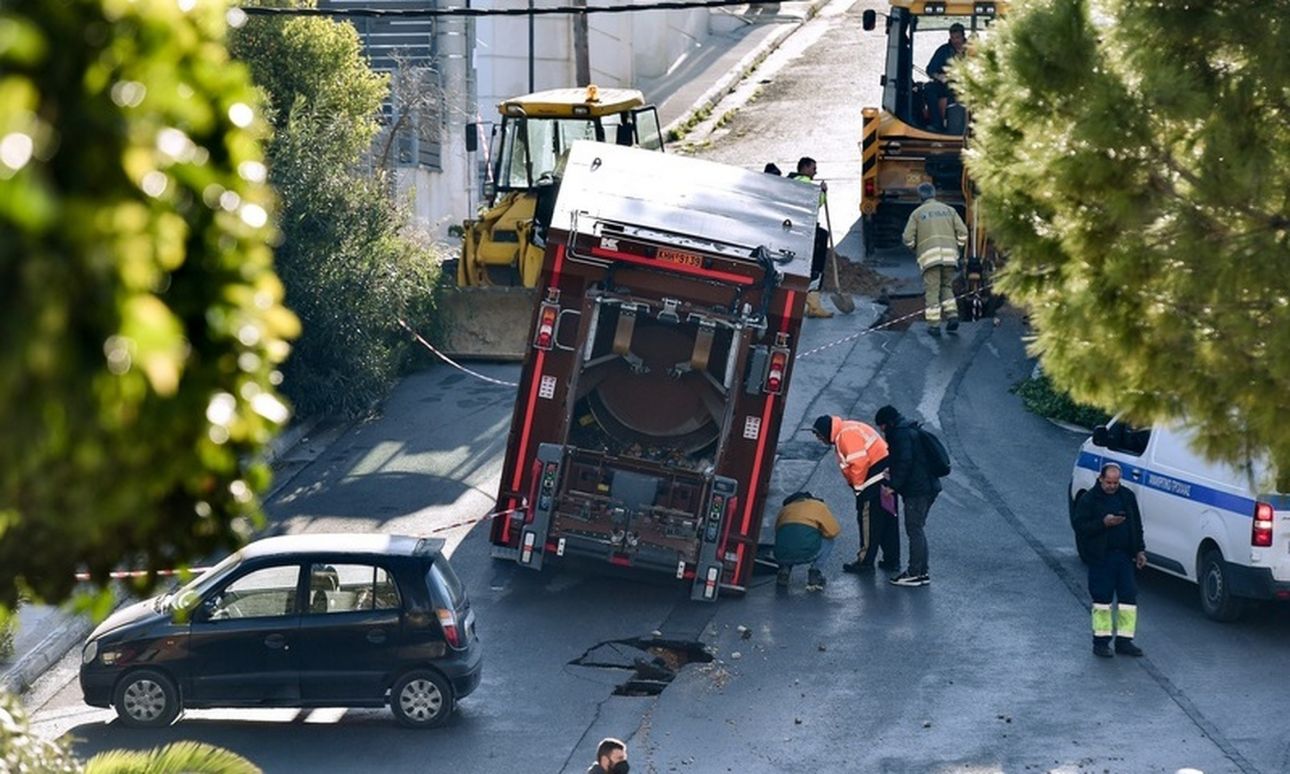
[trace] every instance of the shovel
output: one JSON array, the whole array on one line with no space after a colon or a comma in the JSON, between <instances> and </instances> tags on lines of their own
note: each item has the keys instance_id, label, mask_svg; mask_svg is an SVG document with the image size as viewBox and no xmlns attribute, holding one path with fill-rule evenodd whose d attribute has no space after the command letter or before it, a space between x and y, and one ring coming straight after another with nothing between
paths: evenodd
<instances>
[{"instance_id":1,"label":"shovel","mask_svg":"<svg viewBox=\"0 0 1290 774\"><path fill-rule=\"evenodd\" d=\"M834 282L834 289L830 296L834 306L844 314L849 314L855 311L855 305L850 295L841 291L837 262L837 257L834 242L833 232L827 198L825 198L824 207L827 228L829 235L829 261L831 265Z\"/></svg>"}]
</instances>

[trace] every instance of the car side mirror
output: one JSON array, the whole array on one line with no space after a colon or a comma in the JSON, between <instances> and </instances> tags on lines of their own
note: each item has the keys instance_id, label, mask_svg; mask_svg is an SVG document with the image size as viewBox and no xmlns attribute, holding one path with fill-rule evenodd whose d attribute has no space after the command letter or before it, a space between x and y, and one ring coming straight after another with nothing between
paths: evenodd
<instances>
[{"instance_id":1,"label":"car side mirror","mask_svg":"<svg viewBox=\"0 0 1290 774\"><path fill-rule=\"evenodd\" d=\"M1109 435L1108 428L1104 425L1099 425L1094 428L1092 438L1094 445L1101 447L1107 447L1109 442Z\"/></svg>"},{"instance_id":2,"label":"car side mirror","mask_svg":"<svg viewBox=\"0 0 1290 774\"><path fill-rule=\"evenodd\" d=\"M872 9L868 9L863 12L862 19L863 29L866 31L871 31L875 29L876 25L876 11Z\"/></svg>"},{"instance_id":3,"label":"car side mirror","mask_svg":"<svg viewBox=\"0 0 1290 774\"><path fill-rule=\"evenodd\" d=\"M478 124L473 122L465 124L465 148L468 153L475 153L478 149Z\"/></svg>"}]
</instances>

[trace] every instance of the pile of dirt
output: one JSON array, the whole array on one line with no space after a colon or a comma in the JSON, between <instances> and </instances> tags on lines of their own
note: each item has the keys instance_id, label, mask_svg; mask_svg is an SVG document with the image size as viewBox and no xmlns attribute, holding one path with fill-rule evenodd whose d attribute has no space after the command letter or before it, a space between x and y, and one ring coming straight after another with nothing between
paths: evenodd
<instances>
[{"instance_id":1,"label":"pile of dirt","mask_svg":"<svg viewBox=\"0 0 1290 774\"><path fill-rule=\"evenodd\" d=\"M840 258L837 262L838 276L842 290L847 293L862 295L874 298L881 296L883 292L893 281L866 265ZM824 286L826 291L832 291L832 277L830 269L825 275Z\"/></svg>"}]
</instances>

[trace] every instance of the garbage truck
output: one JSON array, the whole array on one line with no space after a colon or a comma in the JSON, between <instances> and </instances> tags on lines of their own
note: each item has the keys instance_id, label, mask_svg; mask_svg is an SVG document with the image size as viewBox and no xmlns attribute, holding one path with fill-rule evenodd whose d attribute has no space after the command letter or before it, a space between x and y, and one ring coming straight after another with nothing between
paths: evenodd
<instances>
[{"instance_id":1,"label":"garbage truck","mask_svg":"<svg viewBox=\"0 0 1290 774\"><path fill-rule=\"evenodd\" d=\"M818 207L818 191L787 179L702 160L601 143L577 142L571 148L548 215L538 215L544 254L498 494L490 528L494 556L532 569L573 558L670 576L699 601L746 590L752 573L783 409L791 380L808 282Z\"/></svg>"}]
</instances>

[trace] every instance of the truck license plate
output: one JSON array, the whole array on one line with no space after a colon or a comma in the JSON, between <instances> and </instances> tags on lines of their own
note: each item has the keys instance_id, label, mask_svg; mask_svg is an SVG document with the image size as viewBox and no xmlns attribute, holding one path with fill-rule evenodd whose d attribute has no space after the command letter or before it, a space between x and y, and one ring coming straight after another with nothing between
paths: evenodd
<instances>
[{"instance_id":1,"label":"truck license plate","mask_svg":"<svg viewBox=\"0 0 1290 774\"><path fill-rule=\"evenodd\" d=\"M656 252L655 256L657 260L664 261L687 266L702 268L703 264L700 256L686 252L665 248L659 248Z\"/></svg>"}]
</instances>

